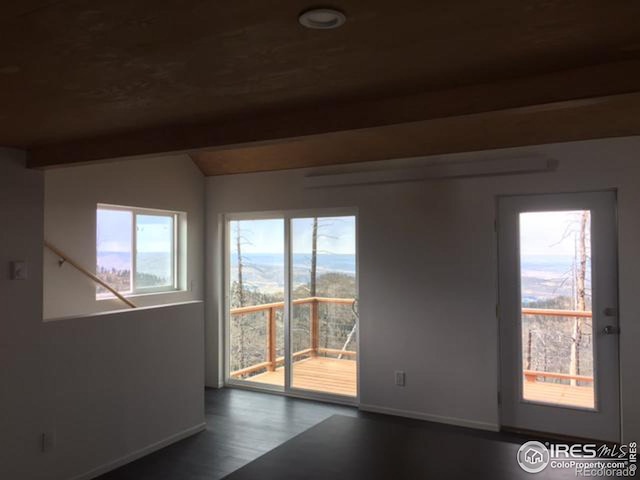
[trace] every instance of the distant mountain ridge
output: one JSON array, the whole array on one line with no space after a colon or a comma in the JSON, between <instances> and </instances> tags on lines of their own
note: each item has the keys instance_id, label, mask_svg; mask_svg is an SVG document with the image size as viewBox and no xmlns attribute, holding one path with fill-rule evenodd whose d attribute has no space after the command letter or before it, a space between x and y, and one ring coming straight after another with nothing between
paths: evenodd
<instances>
[{"instance_id":1,"label":"distant mountain ridge","mask_svg":"<svg viewBox=\"0 0 640 480\"><path fill-rule=\"evenodd\" d=\"M522 300L524 304L560 297L566 297L573 298L573 284L572 280L575 258L571 255L524 255L521 260L521 277ZM591 274L590 269L590 260L588 260L587 277L587 285L590 285Z\"/></svg>"},{"instance_id":2,"label":"distant mountain ridge","mask_svg":"<svg viewBox=\"0 0 640 480\"><path fill-rule=\"evenodd\" d=\"M527 303L562 296L572 297L572 282L566 279L571 276L571 271L574 260L573 256L526 255L522 257L521 265L523 302ZM243 253L244 279L247 284L270 290L284 288L284 255L269 253ZM355 276L356 270L356 256L352 254L331 254L323 253L317 255L317 264L318 274L334 272ZM159 253L140 253L138 260L139 271L164 277L169 268L167 255ZM98 257L98 265L106 269L127 270L131 268L131 254L124 252L99 252ZM294 253L293 258L293 278L295 283L303 283L308 281L311 263L311 254ZM237 256L233 254L230 258L231 276L233 280L237 274Z\"/></svg>"},{"instance_id":3,"label":"distant mountain ridge","mask_svg":"<svg viewBox=\"0 0 640 480\"><path fill-rule=\"evenodd\" d=\"M355 274L356 266L356 256L352 254L332 254L322 253L317 255L317 266L318 270L323 270L351 274ZM284 254L260 253L242 253L243 265L248 265L278 267L282 268L284 264ZM294 268L308 266L311 261L311 254L295 253L292 255ZM237 255L231 255L231 267L237 266Z\"/></svg>"},{"instance_id":4,"label":"distant mountain ridge","mask_svg":"<svg viewBox=\"0 0 640 480\"><path fill-rule=\"evenodd\" d=\"M167 272L171 272L171 256L165 253L147 252L142 252L137 255L137 271L162 278L167 277ZM98 272L102 268L108 270L116 270L123 271L131 269L131 254L127 252L98 252L97 259Z\"/></svg>"}]
</instances>

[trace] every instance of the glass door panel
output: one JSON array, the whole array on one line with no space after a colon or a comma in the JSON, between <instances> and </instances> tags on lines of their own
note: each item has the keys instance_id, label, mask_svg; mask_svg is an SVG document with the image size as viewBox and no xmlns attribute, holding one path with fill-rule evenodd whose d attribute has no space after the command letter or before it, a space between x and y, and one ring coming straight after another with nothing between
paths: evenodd
<instances>
[{"instance_id":1,"label":"glass door panel","mask_svg":"<svg viewBox=\"0 0 640 480\"><path fill-rule=\"evenodd\" d=\"M354 216L320 217L296 218L291 220L291 296L292 300L291 319L291 388L344 396L357 396L357 290L356 261L356 224Z\"/></svg>"},{"instance_id":2,"label":"glass door panel","mask_svg":"<svg viewBox=\"0 0 640 480\"><path fill-rule=\"evenodd\" d=\"M523 379L522 398L528 401L585 408L595 408L593 357L593 328L591 306L591 214L589 210L574 211L520 212L520 275L522 314L521 318Z\"/></svg>"},{"instance_id":3,"label":"glass door panel","mask_svg":"<svg viewBox=\"0 0 640 480\"><path fill-rule=\"evenodd\" d=\"M227 254L228 270L228 358L229 380L245 382L270 388L285 388L284 345L285 254L284 219L280 219L234 220L228 222Z\"/></svg>"}]
</instances>

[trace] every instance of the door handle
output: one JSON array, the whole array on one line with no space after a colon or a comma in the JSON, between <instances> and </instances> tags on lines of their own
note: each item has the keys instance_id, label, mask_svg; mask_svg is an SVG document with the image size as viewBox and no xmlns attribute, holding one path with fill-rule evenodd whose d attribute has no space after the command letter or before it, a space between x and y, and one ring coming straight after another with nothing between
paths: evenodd
<instances>
[{"instance_id":1,"label":"door handle","mask_svg":"<svg viewBox=\"0 0 640 480\"><path fill-rule=\"evenodd\" d=\"M618 334L621 332L620 331L619 327L612 325L607 325L602 329L602 333L606 335L611 335Z\"/></svg>"}]
</instances>

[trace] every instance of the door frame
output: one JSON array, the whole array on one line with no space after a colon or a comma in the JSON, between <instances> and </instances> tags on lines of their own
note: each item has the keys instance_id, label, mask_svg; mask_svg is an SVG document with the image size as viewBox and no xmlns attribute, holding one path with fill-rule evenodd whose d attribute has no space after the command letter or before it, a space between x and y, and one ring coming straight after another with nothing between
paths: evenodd
<instances>
[{"instance_id":1,"label":"door frame","mask_svg":"<svg viewBox=\"0 0 640 480\"><path fill-rule=\"evenodd\" d=\"M605 194L609 195L610 209L613 230L602 235L610 235L610 247L614 256L613 265L615 276L615 306L618 312L615 322L619 327L619 277L617 195L616 189L559 193L538 193L498 196L496 200L496 231L498 286L497 291L497 306L499 345L499 362L498 395L499 419L501 428L505 428L573 437L590 438L590 435L577 434L525 427L509 424L510 420L504 417L518 417L517 410L522 403L539 417L550 411L557 415L565 411L565 421L572 422L584 421L588 415L601 413L601 407L598 403L602 397L600 388L602 373L596 370L598 363L598 348L593 341L595 408L591 409L564 405L554 405L522 399L523 375L517 375L518 384L514 386L513 372L522 372L522 345L520 317L513 310L514 299L505 298L506 284L516 285L511 290L521 294L520 263L515 266L505 263L505 259L516 262L520 257L513 258L513 249L519 250L519 241L514 245L507 242L503 215L502 202L513 199L516 203L519 199L525 203L528 199L537 205L533 208L510 208L519 212L534 211L551 211L575 209L582 209L597 196ZM615 335L615 363L618 370L613 378L616 400L611 402L607 408L612 408L616 423L612 428L616 431L614 435L604 434L612 438L600 438L596 440L620 441L622 428L621 424L620 365L619 355L620 349L619 335ZM594 334L600 330L602 321L597 323L596 318L601 318L603 305L597 305L594 298L592 326ZM509 348L509 343L514 341L513 332L518 333L516 349L517 359L514 367L506 368L508 360L513 366L513 346ZM511 335L506 333L505 323L514 319L518 318L517 326L512 327ZM592 264L592 283L596 289L596 265ZM511 274L514 267L517 272L515 279ZM591 239L594 250L594 235ZM509 405L510 401L518 405Z\"/></svg>"},{"instance_id":2,"label":"door frame","mask_svg":"<svg viewBox=\"0 0 640 480\"><path fill-rule=\"evenodd\" d=\"M353 216L355 220L355 239L356 251L355 255L356 295L359 303L360 296L359 287L360 282L359 261L360 244L359 227L359 212L357 207L280 210L228 213L222 215L221 230L221 261L223 266L220 293L221 291L222 324L223 386L267 393L272 393L286 396L353 406L358 406L360 402L361 381L360 366L360 348L361 328L359 315L356 319L357 331L356 340L356 383L357 393L355 397L344 396L295 388L291 386L291 344L290 317L292 310L291 279L292 244L291 239L291 220L298 218ZM263 384L230 378L230 311L229 307L230 297L230 259L228 254L230 247L229 222L247 220L268 220L270 219L282 219L284 224L284 307L283 312L285 336L284 340L285 352L285 385L281 387L277 385Z\"/></svg>"}]
</instances>

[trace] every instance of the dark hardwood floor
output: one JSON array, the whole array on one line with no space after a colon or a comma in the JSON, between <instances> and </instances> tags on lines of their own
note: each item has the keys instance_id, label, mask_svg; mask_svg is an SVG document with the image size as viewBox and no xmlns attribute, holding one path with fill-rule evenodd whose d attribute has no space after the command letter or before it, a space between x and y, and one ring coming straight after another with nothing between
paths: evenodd
<instances>
[{"instance_id":1,"label":"dark hardwood floor","mask_svg":"<svg viewBox=\"0 0 640 480\"><path fill-rule=\"evenodd\" d=\"M356 408L291 398L277 395L234 389L207 389L204 394L207 430L99 477L100 480L209 480L220 479L311 427L336 414L354 416L359 414Z\"/></svg>"},{"instance_id":2,"label":"dark hardwood floor","mask_svg":"<svg viewBox=\"0 0 640 480\"><path fill-rule=\"evenodd\" d=\"M285 450L287 441L321 423L334 426L349 423L339 418L356 417L387 424L401 432L403 428L418 429L436 443L453 435L465 439L485 439L494 444L498 444L492 457L498 465L508 457L510 463L516 463L510 452L514 447L513 443L522 444L524 437L514 434L487 432L421 421L360 412L356 408L328 404L236 389L206 390L206 420L208 425L206 431L172 445L139 460L99 477L103 480L209 480L222 478L278 447ZM319 451L316 459L298 459L311 465L323 461L328 452ZM315 440L330 446L336 437L319 438L316 434ZM252 478L250 466L248 470L238 472L239 478ZM387 439L381 439L387 447L394 444ZM268 454L277 459L278 451ZM370 442L374 452L379 450ZM356 452L359 457L368 453ZM271 478L267 473L260 478ZM343 416L326 420L335 415Z\"/></svg>"},{"instance_id":3,"label":"dark hardwood floor","mask_svg":"<svg viewBox=\"0 0 640 480\"><path fill-rule=\"evenodd\" d=\"M480 479L503 480L529 480L533 477L518 465L517 458L522 441L515 443L501 435L478 435L463 429L436 427L428 422L403 421L387 416L352 417L334 415L229 475L225 480L275 480L286 479L315 480L338 479L363 480L459 480ZM541 480L569 480L581 475L575 467L559 467L552 462L534 477ZM588 466L583 475L596 479L613 478L606 472ZM627 473L634 474L630 468Z\"/></svg>"}]
</instances>

